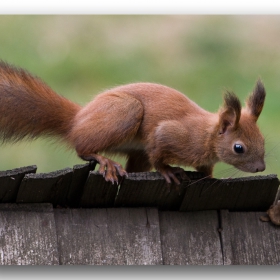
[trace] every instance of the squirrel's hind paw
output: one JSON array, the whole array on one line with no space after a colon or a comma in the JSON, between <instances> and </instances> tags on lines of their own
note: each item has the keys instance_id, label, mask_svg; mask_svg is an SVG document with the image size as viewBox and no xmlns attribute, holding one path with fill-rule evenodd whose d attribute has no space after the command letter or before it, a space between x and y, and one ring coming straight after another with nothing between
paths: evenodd
<instances>
[{"instance_id":1,"label":"squirrel's hind paw","mask_svg":"<svg viewBox=\"0 0 280 280\"><path fill-rule=\"evenodd\" d=\"M121 177L125 176L128 177L128 175L121 165L113 161L106 158L104 158L104 161L100 162L99 173L103 175L103 176L107 182L109 181L113 184L116 182L118 185L118 175L123 176Z\"/></svg>"},{"instance_id":2,"label":"squirrel's hind paw","mask_svg":"<svg viewBox=\"0 0 280 280\"><path fill-rule=\"evenodd\" d=\"M103 176L107 182L111 182L112 184L117 183L118 185L118 175L123 177L124 176L128 177L128 176L127 172L123 169L122 165L98 154L92 154L89 156L80 156L81 158L85 160L90 161L94 160L98 162L100 166L98 170L99 174L103 175Z\"/></svg>"}]
</instances>

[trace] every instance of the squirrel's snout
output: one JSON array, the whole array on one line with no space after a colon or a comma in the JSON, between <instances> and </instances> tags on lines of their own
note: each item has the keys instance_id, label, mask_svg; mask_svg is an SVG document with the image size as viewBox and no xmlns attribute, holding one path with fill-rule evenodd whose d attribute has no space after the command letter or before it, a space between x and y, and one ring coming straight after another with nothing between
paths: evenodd
<instances>
[{"instance_id":1,"label":"squirrel's snout","mask_svg":"<svg viewBox=\"0 0 280 280\"><path fill-rule=\"evenodd\" d=\"M266 168L265 162L263 161L259 162L256 164L256 172L261 172L265 170Z\"/></svg>"},{"instance_id":2,"label":"squirrel's snout","mask_svg":"<svg viewBox=\"0 0 280 280\"><path fill-rule=\"evenodd\" d=\"M235 167L245 172L255 173L264 171L266 169L266 165L264 161L262 160L258 161L257 161L253 163L251 161L249 164L241 166L237 166Z\"/></svg>"}]
</instances>

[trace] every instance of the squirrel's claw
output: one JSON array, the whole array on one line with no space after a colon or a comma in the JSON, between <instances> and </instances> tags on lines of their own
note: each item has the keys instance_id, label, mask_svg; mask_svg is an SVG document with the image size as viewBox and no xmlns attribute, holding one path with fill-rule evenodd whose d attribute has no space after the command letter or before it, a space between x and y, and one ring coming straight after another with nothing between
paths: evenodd
<instances>
[{"instance_id":1,"label":"squirrel's claw","mask_svg":"<svg viewBox=\"0 0 280 280\"><path fill-rule=\"evenodd\" d=\"M123 169L123 168L120 164L116 163L114 163L114 167L115 167L119 175L123 177L124 175L127 179L128 177L128 175L125 169Z\"/></svg>"}]
</instances>

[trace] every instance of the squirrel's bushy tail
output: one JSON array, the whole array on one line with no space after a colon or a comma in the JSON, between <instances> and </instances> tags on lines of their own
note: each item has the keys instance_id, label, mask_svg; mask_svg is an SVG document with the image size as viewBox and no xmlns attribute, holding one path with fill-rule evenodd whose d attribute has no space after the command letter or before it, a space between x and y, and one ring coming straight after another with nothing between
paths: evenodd
<instances>
[{"instance_id":1,"label":"squirrel's bushy tail","mask_svg":"<svg viewBox=\"0 0 280 280\"><path fill-rule=\"evenodd\" d=\"M35 138L41 135L48 135L65 137L71 128L71 125L75 116L80 109L80 106L57 94L39 78L32 75L23 69L12 66L0 60L0 138L4 141L17 141L26 138Z\"/></svg>"}]
</instances>

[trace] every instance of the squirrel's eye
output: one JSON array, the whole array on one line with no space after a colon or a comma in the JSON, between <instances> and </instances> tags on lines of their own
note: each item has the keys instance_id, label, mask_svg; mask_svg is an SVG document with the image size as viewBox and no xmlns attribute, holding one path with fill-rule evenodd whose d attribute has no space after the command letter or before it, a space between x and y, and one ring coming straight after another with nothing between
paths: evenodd
<instances>
[{"instance_id":1,"label":"squirrel's eye","mask_svg":"<svg viewBox=\"0 0 280 280\"><path fill-rule=\"evenodd\" d=\"M234 150L235 152L240 154L245 152L244 151L244 150L242 146L243 145L237 144L234 145Z\"/></svg>"}]
</instances>

